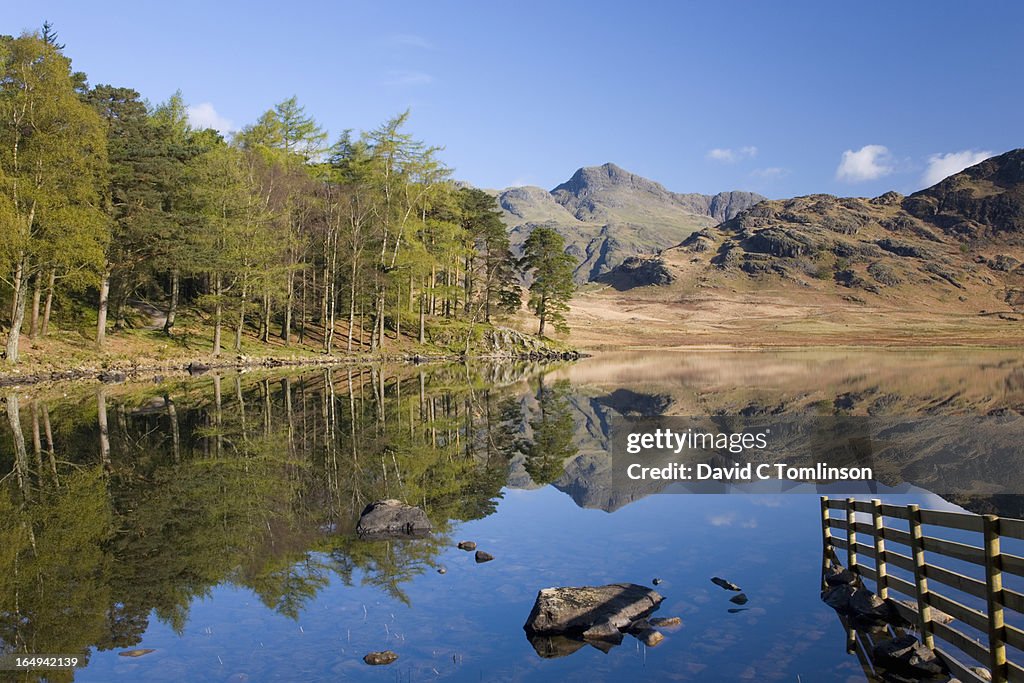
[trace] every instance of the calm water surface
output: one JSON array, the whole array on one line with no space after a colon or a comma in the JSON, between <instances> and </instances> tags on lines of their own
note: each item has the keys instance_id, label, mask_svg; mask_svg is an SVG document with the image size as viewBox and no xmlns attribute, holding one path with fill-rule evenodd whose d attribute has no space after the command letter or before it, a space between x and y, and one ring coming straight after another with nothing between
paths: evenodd
<instances>
[{"instance_id":1,"label":"calm water surface","mask_svg":"<svg viewBox=\"0 0 1024 683\"><path fill-rule=\"evenodd\" d=\"M1024 357L1015 352L615 354L564 366L396 367L322 370L284 375L208 375L190 381L6 393L0 447L0 643L5 651L82 654L89 666L48 680L106 681L567 680L693 680L865 681L858 659L845 653L845 633L834 612L819 601L821 537L818 493L774 495L635 495L609 485L608 426L614 414L720 415L754 411L830 414L987 415L1024 410ZM665 600L656 614L681 617L684 625L652 649L629 637L607 654L586 645L557 658L540 658L522 629L540 587L630 582L650 585L656 577ZM370 500L397 497L425 508L436 527L431 537L409 541L361 541L353 534L359 512ZM990 510L1020 516L1019 496L935 496L912 473L930 471L927 462L904 466L905 480L863 495L932 508ZM740 610L709 578L722 575L741 585L751 601ZM364 653L386 649L399 653L396 664L374 668L362 663ZM482 565L454 546L471 539L497 559ZM134 659L118 654L139 647L154 651ZM14 680L41 680L36 674L7 674Z\"/></svg>"}]
</instances>

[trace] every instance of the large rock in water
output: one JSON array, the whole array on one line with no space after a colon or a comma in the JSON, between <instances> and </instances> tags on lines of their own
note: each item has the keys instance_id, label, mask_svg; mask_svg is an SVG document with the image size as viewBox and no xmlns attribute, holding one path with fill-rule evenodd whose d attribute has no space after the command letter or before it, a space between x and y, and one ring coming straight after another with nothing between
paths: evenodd
<instances>
[{"instance_id":1,"label":"large rock in water","mask_svg":"<svg viewBox=\"0 0 1024 683\"><path fill-rule=\"evenodd\" d=\"M620 583L593 587L559 587L542 589L538 594L534 606L524 627L529 634L583 634L588 631L596 633L600 631L625 630L635 621L651 614L665 598L654 590L637 584Z\"/></svg>"},{"instance_id":2,"label":"large rock in water","mask_svg":"<svg viewBox=\"0 0 1024 683\"><path fill-rule=\"evenodd\" d=\"M357 527L357 533L365 538L408 537L424 536L431 531L432 526L425 512L419 508L405 504L395 499L388 499L369 504L362 512Z\"/></svg>"}]
</instances>

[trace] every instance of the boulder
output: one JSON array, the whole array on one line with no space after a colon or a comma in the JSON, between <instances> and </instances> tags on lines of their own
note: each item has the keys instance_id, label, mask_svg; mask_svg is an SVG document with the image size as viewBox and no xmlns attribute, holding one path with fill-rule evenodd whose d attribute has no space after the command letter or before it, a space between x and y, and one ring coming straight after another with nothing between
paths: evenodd
<instances>
[{"instance_id":1,"label":"boulder","mask_svg":"<svg viewBox=\"0 0 1024 683\"><path fill-rule=\"evenodd\" d=\"M407 505L398 500L391 499L374 502L368 505L362 512L357 525L357 533L364 538L410 537L423 536L431 530L432 526L424 511L416 507Z\"/></svg>"},{"instance_id":2,"label":"boulder","mask_svg":"<svg viewBox=\"0 0 1024 683\"><path fill-rule=\"evenodd\" d=\"M363 659L366 664L374 666L391 664L398 659L397 653L389 650L384 651L372 652L365 655Z\"/></svg>"},{"instance_id":3,"label":"boulder","mask_svg":"<svg viewBox=\"0 0 1024 683\"><path fill-rule=\"evenodd\" d=\"M190 375L202 374L209 371L212 367L210 365L199 361L192 361L185 368Z\"/></svg>"},{"instance_id":4,"label":"boulder","mask_svg":"<svg viewBox=\"0 0 1024 683\"><path fill-rule=\"evenodd\" d=\"M591 587L558 587L542 589L538 594L533 608L523 628L529 633L550 634L581 634L598 625L605 631L605 622L618 630L626 629L634 622L651 614L660 604L664 598L654 590L637 584L620 583Z\"/></svg>"},{"instance_id":5,"label":"boulder","mask_svg":"<svg viewBox=\"0 0 1024 683\"><path fill-rule=\"evenodd\" d=\"M872 652L872 660L876 665L898 674L910 676L916 679L937 677L947 673L946 667L933 650L921 644L913 634L907 634L890 640L876 644Z\"/></svg>"}]
</instances>

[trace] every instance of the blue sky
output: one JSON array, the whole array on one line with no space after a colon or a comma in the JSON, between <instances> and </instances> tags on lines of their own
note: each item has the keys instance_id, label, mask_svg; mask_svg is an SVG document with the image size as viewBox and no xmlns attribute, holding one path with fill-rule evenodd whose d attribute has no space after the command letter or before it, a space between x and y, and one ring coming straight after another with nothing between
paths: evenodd
<instances>
[{"instance_id":1,"label":"blue sky","mask_svg":"<svg viewBox=\"0 0 1024 683\"><path fill-rule=\"evenodd\" d=\"M552 188L579 167L611 161L681 192L750 189L775 197L817 192L872 196L889 189L911 192L969 162L1024 145L1024 49L1024 3L902 2L515 2L174 2L34 2L9 2L0 17L0 33L16 33L52 21L77 69L87 72L91 82L133 87L155 102L181 89L197 120L231 129L251 122L274 103L294 94L334 137L344 128L369 129L408 107L412 109L411 133L445 149L442 156L459 178L487 188L530 183Z\"/></svg>"}]
</instances>

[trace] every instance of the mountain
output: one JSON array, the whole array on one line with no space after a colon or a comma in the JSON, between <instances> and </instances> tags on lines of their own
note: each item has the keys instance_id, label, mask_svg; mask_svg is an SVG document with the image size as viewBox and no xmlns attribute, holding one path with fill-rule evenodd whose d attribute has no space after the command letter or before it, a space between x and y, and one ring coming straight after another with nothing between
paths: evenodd
<instances>
[{"instance_id":1,"label":"mountain","mask_svg":"<svg viewBox=\"0 0 1024 683\"><path fill-rule=\"evenodd\" d=\"M565 237L568 251L580 261L575 275L579 282L585 282L612 269L629 257L638 254L651 254L679 243L690 232L719 223L764 199L759 195L747 192L725 192L714 195L673 193L657 183L609 163L598 167L587 167L577 170L570 179L549 192L539 187L515 187L498 192L498 199L515 246L520 245L534 228L540 226L552 227Z\"/></svg>"},{"instance_id":2,"label":"mountain","mask_svg":"<svg viewBox=\"0 0 1024 683\"><path fill-rule=\"evenodd\" d=\"M1016 150L984 161L906 198L892 191L875 198L843 198L821 194L778 200L766 200L742 210L718 225L702 227L660 254L634 257L595 277L597 283L612 286L583 292L574 303L574 323L585 334L576 343L595 343L602 334L620 338L628 326L634 340L639 320L653 333L646 343L736 342L807 343L809 339L845 343L942 339L953 344L979 339L1017 343L1024 306L1024 150ZM586 327L593 328L593 342L586 338Z\"/></svg>"}]
</instances>

